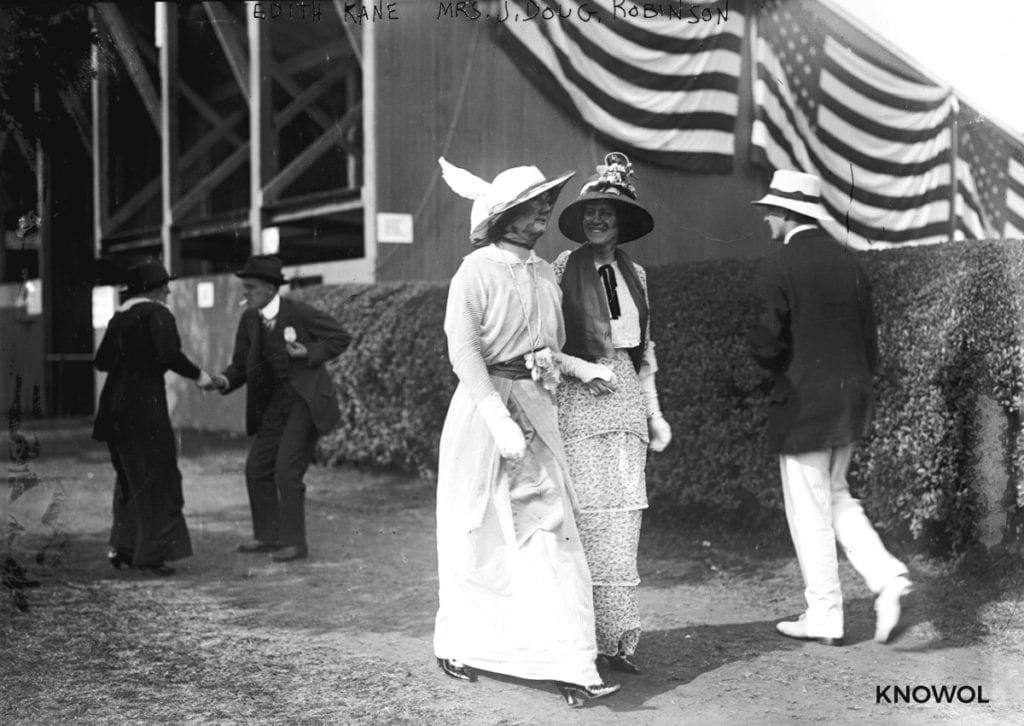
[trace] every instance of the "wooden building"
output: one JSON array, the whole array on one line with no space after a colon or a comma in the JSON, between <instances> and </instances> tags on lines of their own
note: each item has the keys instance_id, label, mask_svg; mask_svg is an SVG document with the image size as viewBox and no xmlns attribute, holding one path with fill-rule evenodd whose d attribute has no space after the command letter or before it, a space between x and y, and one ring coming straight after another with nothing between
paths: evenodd
<instances>
[{"instance_id":1,"label":"wooden building","mask_svg":"<svg viewBox=\"0 0 1024 726\"><path fill-rule=\"evenodd\" d=\"M502 24L484 13L499 14L501 2L453 3L401 0L354 3L328 0L321 2L94 3L89 6L98 36L92 86L76 97L62 97L68 133L60 146L36 155L13 143L0 145L5 167L21 154L20 191L2 196L19 215L34 207L42 216L38 263L41 310L26 308L21 270L37 269L8 250L0 313L3 337L19 344L1 346L0 404L28 407L27 376L40 414L89 415L95 394L90 354L114 305L118 271L137 261L160 257L180 277L172 303L189 323L188 342L231 340L238 311L224 308L232 275L250 253L279 253L294 284L448 279L469 249L469 202L454 195L440 178L439 155L487 179L512 165L535 164L547 175L576 170L554 213L568 203L615 143L581 123L533 82L536 68L516 62L501 43ZM630 245L631 255L647 266L715 258L758 256L763 248L763 221L749 201L762 194L771 172L750 162L752 62L749 42L742 43L732 173L693 173L635 158L640 199L653 213L657 225L651 236ZM924 81L928 76L855 24L830 11L834 31L868 56ZM572 245L552 227L537 251L548 259ZM733 0L731 8L739 22L750 3ZM196 351L211 368L225 364L208 352ZM455 5L478 7L483 17L455 12ZM26 191L34 170L37 192Z\"/></svg>"}]
</instances>

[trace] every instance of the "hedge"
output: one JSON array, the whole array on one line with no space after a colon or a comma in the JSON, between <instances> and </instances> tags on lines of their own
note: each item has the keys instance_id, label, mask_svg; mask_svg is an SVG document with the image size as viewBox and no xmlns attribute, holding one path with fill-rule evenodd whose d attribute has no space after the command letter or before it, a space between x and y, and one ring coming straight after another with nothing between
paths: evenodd
<instances>
[{"instance_id":1,"label":"hedge","mask_svg":"<svg viewBox=\"0 0 1024 726\"><path fill-rule=\"evenodd\" d=\"M1024 434L1020 415L1024 402L1024 243L991 241L858 253L873 282L883 364L876 381L878 403L873 428L854 456L850 483L879 529L946 551L962 551L977 540L980 502L975 483L978 402L984 395L996 400L1007 415L1006 466L1016 486L1016 513L1024 502ZM674 429L674 442L665 453L649 457L648 490L653 515L678 521L712 516L733 526L754 527L779 523L782 507L777 460L766 452L765 399L770 379L751 362L745 339L751 318L749 288L755 260L721 260L648 269L654 338L659 362L658 386L664 412ZM447 285L434 282L312 287L292 293L338 317L354 334L354 344L329 367L342 399L341 426L321 441L321 458L330 464L344 462L395 467L430 477L436 469L438 439L455 380L448 363L442 326Z\"/></svg>"}]
</instances>

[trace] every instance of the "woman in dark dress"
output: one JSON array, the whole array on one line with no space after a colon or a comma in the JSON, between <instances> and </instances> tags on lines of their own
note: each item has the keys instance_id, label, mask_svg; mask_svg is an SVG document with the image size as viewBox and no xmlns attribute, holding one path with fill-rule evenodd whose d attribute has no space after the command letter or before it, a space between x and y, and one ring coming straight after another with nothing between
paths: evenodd
<instances>
[{"instance_id":1,"label":"woman in dark dress","mask_svg":"<svg viewBox=\"0 0 1024 726\"><path fill-rule=\"evenodd\" d=\"M178 468L176 446L168 412L164 376L167 369L203 384L210 378L183 354L174 316L165 304L171 278L160 262L148 262L130 269L127 297L115 313L95 355L94 367L108 373L100 398L92 438L107 443L116 475L109 559L114 568L130 566L165 576L175 573L165 562L191 556L191 543L183 512L182 476Z\"/></svg>"}]
</instances>

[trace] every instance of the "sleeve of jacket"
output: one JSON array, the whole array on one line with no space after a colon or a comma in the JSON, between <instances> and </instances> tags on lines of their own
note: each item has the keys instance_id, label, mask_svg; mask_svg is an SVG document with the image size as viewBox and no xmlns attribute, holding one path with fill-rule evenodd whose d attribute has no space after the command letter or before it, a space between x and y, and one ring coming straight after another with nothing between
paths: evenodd
<instances>
[{"instance_id":1,"label":"sleeve of jacket","mask_svg":"<svg viewBox=\"0 0 1024 726\"><path fill-rule=\"evenodd\" d=\"M98 371L107 372L111 371L115 365L119 354L117 348L116 334L112 323L110 323L94 356L94 366Z\"/></svg>"},{"instance_id":2,"label":"sleeve of jacket","mask_svg":"<svg viewBox=\"0 0 1024 726\"><path fill-rule=\"evenodd\" d=\"M351 336L336 319L311 306L303 305L302 310L306 318L306 326L313 339L304 342L308 352L307 363L310 367L316 367L338 356L347 348L351 341Z\"/></svg>"},{"instance_id":3,"label":"sleeve of jacket","mask_svg":"<svg viewBox=\"0 0 1024 726\"><path fill-rule=\"evenodd\" d=\"M222 371L222 375L228 380L228 388L221 392L226 394L235 390L247 382L247 374L246 363L251 343L246 324L246 316L251 312L245 311L239 320L235 341L234 350L230 364Z\"/></svg>"},{"instance_id":4,"label":"sleeve of jacket","mask_svg":"<svg viewBox=\"0 0 1024 726\"><path fill-rule=\"evenodd\" d=\"M865 345L866 360L872 375L879 371L879 352L877 326L877 320L874 309L871 283L865 277L860 296L862 329L862 334Z\"/></svg>"},{"instance_id":5,"label":"sleeve of jacket","mask_svg":"<svg viewBox=\"0 0 1024 726\"><path fill-rule=\"evenodd\" d=\"M158 306L148 318L150 332L158 362L166 369L190 379L198 379L201 370L181 351L181 342L175 319L172 313L164 307Z\"/></svg>"},{"instance_id":6,"label":"sleeve of jacket","mask_svg":"<svg viewBox=\"0 0 1024 726\"><path fill-rule=\"evenodd\" d=\"M790 316L789 302L781 283L781 277L773 260L763 260L754 273L753 295L754 319L749 336L749 345L753 358L758 365L769 370L776 370L783 367L788 361L791 350L789 330Z\"/></svg>"}]
</instances>

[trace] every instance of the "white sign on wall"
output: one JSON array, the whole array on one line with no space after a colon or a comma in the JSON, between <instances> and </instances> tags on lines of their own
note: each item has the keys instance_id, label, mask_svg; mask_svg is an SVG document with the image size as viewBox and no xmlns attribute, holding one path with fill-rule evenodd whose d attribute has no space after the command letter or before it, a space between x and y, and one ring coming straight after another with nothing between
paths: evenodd
<instances>
[{"instance_id":1,"label":"white sign on wall","mask_svg":"<svg viewBox=\"0 0 1024 726\"><path fill-rule=\"evenodd\" d=\"M413 241L413 215L404 213L377 213L377 242L411 244Z\"/></svg>"},{"instance_id":2,"label":"white sign on wall","mask_svg":"<svg viewBox=\"0 0 1024 726\"><path fill-rule=\"evenodd\" d=\"M94 330L105 329L113 316L116 308L117 292L116 288L112 286L99 286L92 289L92 324Z\"/></svg>"},{"instance_id":3,"label":"white sign on wall","mask_svg":"<svg viewBox=\"0 0 1024 726\"><path fill-rule=\"evenodd\" d=\"M196 291L197 301L197 307L201 309L212 308L215 303L215 287L213 281L201 281L197 283Z\"/></svg>"}]
</instances>

